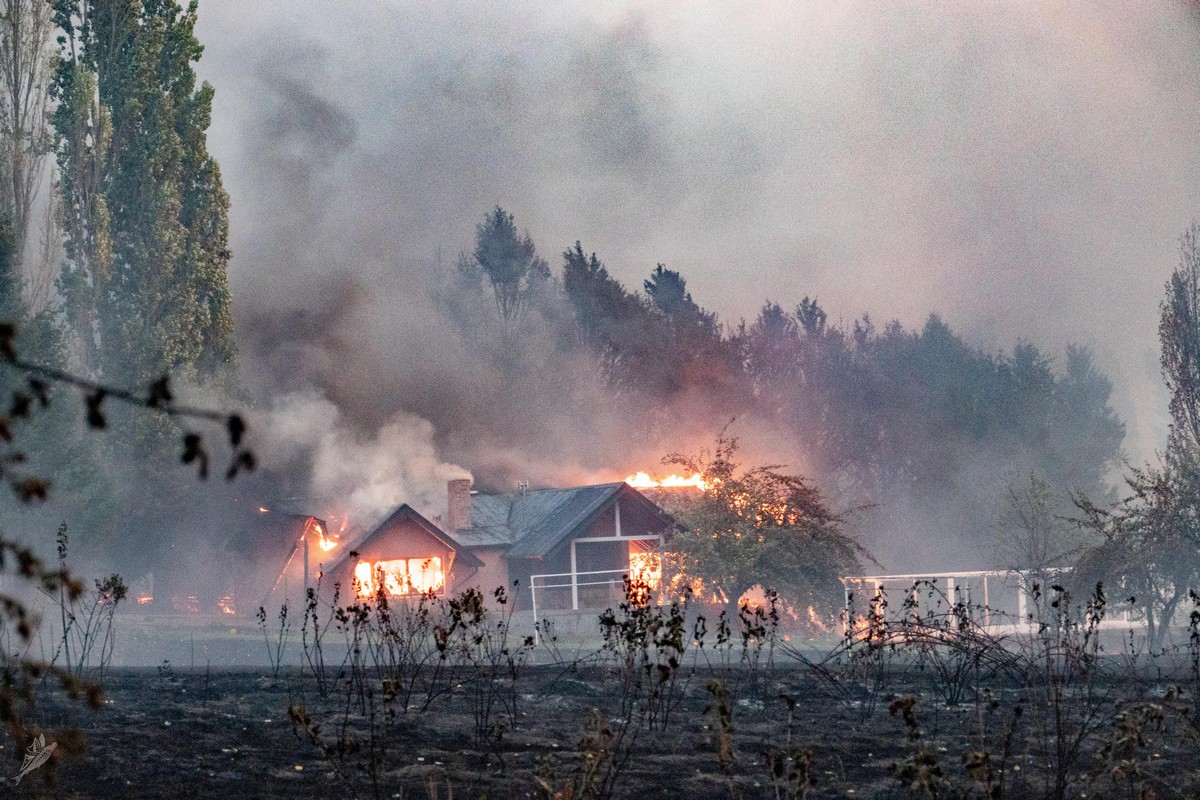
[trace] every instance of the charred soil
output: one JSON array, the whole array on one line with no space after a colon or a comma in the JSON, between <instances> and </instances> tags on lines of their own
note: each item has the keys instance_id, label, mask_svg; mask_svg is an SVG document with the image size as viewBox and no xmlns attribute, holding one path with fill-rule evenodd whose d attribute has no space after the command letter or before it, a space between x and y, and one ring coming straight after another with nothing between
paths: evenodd
<instances>
[{"instance_id":1,"label":"charred soil","mask_svg":"<svg viewBox=\"0 0 1200 800\"><path fill-rule=\"evenodd\" d=\"M1073 714L1088 703L1095 714L1059 723L1024 689L989 689L951 706L940 699L927 671L898 669L882 691L850 682L838 688L808 667L752 671L698 666L681 670L665 716L648 725L643 704L629 704L618 672L594 666L528 666L516 683L514 716L495 715L483 726L469 685L461 684L429 702L400 707L367 685L337 684L322 697L313 675L292 670L276 677L253 671L118 670L105 678L103 709L93 713L50 697L39 702L34 715L50 741L72 727L82 732L82 744L60 748L51 763L8 790L15 796L171 798L253 797L270 798L570 798L1029 797L1176 797L1194 789L1194 742L1186 709L1193 701L1165 682L1112 679L1093 689L1093 697L1061 697ZM13 754L8 775L17 773L21 745L7 741L3 751Z\"/></svg>"}]
</instances>

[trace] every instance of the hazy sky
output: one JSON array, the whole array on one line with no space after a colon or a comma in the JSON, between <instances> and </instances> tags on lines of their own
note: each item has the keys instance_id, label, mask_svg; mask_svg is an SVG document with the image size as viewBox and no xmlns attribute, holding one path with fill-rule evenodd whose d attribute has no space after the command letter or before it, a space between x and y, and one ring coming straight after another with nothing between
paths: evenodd
<instances>
[{"instance_id":1,"label":"hazy sky","mask_svg":"<svg viewBox=\"0 0 1200 800\"><path fill-rule=\"evenodd\" d=\"M498 203L513 213L555 267L561 251L579 238L627 285L637 287L658 261L683 272L697 301L731 321L754 314L767 297L788 306L815 294L835 320L869 315L917 326L934 310L977 345L994 351L1023 337L1056 354L1068 340L1091 345L1118 387L1118 407L1130 426L1129 453L1141 458L1161 444L1166 412L1156 364L1157 303L1177 258L1178 236L1200 210L1200 27L1170 3L892 3L766 2L696 3L429 3L352 0L201 0L198 36L206 47L198 72L217 89L210 143L233 201L233 290L243 337L288 338L312 379L323 386L391 365L399 376L418 373L429 359L450 358L426 295L433 271L450 267L486 211ZM405 410L378 387L360 380L361 391L391 412Z\"/></svg>"}]
</instances>

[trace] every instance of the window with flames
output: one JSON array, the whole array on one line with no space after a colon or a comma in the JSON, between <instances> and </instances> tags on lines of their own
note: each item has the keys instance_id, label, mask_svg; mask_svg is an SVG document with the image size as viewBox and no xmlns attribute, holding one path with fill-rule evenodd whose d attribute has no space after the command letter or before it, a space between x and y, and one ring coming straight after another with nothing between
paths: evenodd
<instances>
[{"instance_id":1,"label":"window with flames","mask_svg":"<svg viewBox=\"0 0 1200 800\"><path fill-rule=\"evenodd\" d=\"M446 586L441 557L384 560L373 562L361 561L356 565L354 583L357 594L362 597L374 596L381 588L388 596L408 596L442 592Z\"/></svg>"},{"instance_id":2,"label":"window with flames","mask_svg":"<svg viewBox=\"0 0 1200 800\"><path fill-rule=\"evenodd\" d=\"M631 543L629 554L629 576L632 582L652 590L658 589L662 580L662 553L646 549L639 549L634 546L642 543Z\"/></svg>"}]
</instances>

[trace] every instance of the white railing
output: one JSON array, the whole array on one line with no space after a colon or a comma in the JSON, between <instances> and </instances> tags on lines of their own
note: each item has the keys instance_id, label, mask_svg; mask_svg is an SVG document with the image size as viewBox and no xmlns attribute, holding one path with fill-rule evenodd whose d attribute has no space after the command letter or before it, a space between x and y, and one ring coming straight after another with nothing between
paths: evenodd
<instances>
[{"instance_id":1,"label":"white railing","mask_svg":"<svg viewBox=\"0 0 1200 800\"><path fill-rule=\"evenodd\" d=\"M984 627L991 627L991 607L989 587L989 579L1000 578L1007 582L1015 578L1017 599L1017 619L1025 619L1026 593L1025 577L1019 572L1007 570L988 570L934 573L917 573L859 576L848 576L841 578L844 589L844 627L851 612L850 608L852 587L856 585L869 585L873 587L873 594L877 597L883 593L885 585L903 581L908 584L904 591L915 592L915 585L921 581L945 580L947 602L952 606L958 601L959 581L967 582L971 579L981 579L983 597Z\"/></svg>"},{"instance_id":2,"label":"white railing","mask_svg":"<svg viewBox=\"0 0 1200 800\"><path fill-rule=\"evenodd\" d=\"M974 590L982 589L983 627L1022 625L1034 625L1027 608L1032 597L1026 573L1016 570L983 570L954 572L848 576L840 579L844 588L844 629L850 614L851 593L854 586L871 585L873 596L878 597L884 595L887 584L905 583L904 592L911 593L913 601L917 601L918 583L924 581L944 581L946 600L951 607L959 601L961 592L967 593L967 604L976 599L969 595ZM1015 595L1016 604L1015 615L993 606L989 582L999 581L1002 590ZM1129 624L1130 614L1127 608L1121 612L1121 624ZM1062 573L1068 570L1059 569L1051 572Z\"/></svg>"},{"instance_id":3,"label":"white railing","mask_svg":"<svg viewBox=\"0 0 1200 800\"><path fill-rule=\"evenodd\" d=\"M530 586L533 599L533 608L535 619L537 618L537 590L558 589L571 589L571 610L575 611L579 610L578 589L582 587L607 585L615 587L620 586L624 591L624 579L629 573L629 568L622 569L531 575ZM564 582L547 583L547 581L568 579ZM610 576L602 580L596 576Z\"/></svg>"},{"instance_id":4,"label":"white railing","mask_svg":"<svg viewBox=\"0 0 1200 800\"><path fill-rule=\"evenodd\" d=\"M536 623L540 621L539 612L538 593L548 590L571 590L570 611L580 611L579 591L582 587L605 586L617 594L609 600L624 598L626 577L630 575L630 568L621 569L530 575L530 585L533 617L535 624L535 642L539 639ZM567 608L557 608L553 610L565 611ZM661 597L656 596L656 600L661 602Z\"/></svg>"}]
</instances>

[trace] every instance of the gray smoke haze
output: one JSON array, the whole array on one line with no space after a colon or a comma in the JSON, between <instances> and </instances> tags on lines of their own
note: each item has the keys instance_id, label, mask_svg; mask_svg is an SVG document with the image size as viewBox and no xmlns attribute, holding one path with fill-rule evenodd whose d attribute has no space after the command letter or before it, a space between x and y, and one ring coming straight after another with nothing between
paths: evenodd
<instances>
[{"instance_id":1,"label":"gray smoke haze","mask_svg":"<svg viewBox=\"0 0 1200 800\"><path fill-rule=\"evenodd\" d=\"M404 501L429 513L439 513L445 504L447 480L472 477L464 469L442 462L436 454L432 423L408 413L397 413L373 435L364 435L345 423L337 406L313 391L287 394L277 398L268 412L255 415L252 421L257 431L256 454L265 468L278 471L308 470L313 497L332 501L329 508L313 509L320 512L341 511L357 526L372 525Z\"/></svg>"},{"instance_id":2,"label":"gray smoke haze","mask_svg":"<svg viewBox=\"0 0 1200 800\"><path fill-rule=\"evenodd\" d=\"M197 34L206 47L198 72L217 88L210 142L233 200L233 292L247 374L263 393L316 392L368 441L399 414L428 419L441 459L549 483L553 475L604 478L661 453L657 443L620 441L620 411L590 400L601 392L567 371L559 395L530 394L512 407L488 408L487 397L505 375L474 355L432 300L483 215L497 203L512 213L556 269L561 251L579 238L628 286L636 288L659 260L682 271L696 300L730 322L754 315L766 297L788 306L815 295L834 318L920 323L934 310L984 350L1008 349L1019 337L1057 354L1068 340L1090 345L1117 388L1116 405L1130 427L1126 449L1136 461L1163 445L1166 415L1157 367L1157 303L1177 256L1178 236L1200 211L1200 29L1183 4L1052 4L955 6L748 2L717 4L563 3L260 2L204 0Z\"/></svg>"}]
</instances>

